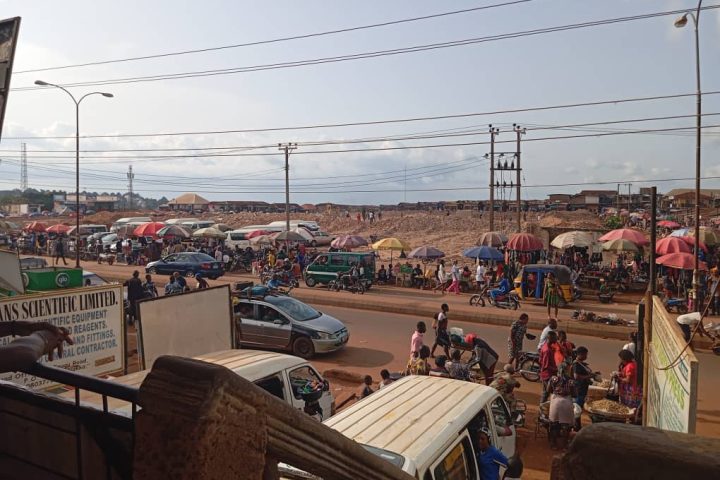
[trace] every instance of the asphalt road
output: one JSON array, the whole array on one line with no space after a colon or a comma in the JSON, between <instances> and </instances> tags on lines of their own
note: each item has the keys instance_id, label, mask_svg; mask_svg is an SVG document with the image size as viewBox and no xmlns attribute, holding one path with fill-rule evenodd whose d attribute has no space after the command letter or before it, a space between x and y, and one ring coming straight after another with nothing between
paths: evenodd
<instances>
[{"instance_id":1,"label":"asphalt road","mask_svg":"<svg viewBox=\"0 0 720 480\"><path fill-rule=\"evenodd\" d=\"M392 371L401 371L405 366L409 355L410 339L418 320L423 320L429 326L433 319L401 315L325 306L317 306L320 310L338 318L348 326L351 335L347 348L334 353L316 356L312 361L321 371L330 368L339 368L362 374L370 374L376 382L381 369L386 368ZM720 408L716 399L720 391L720 357L706 353L699 353L700 368L697 433L701 435L720 437ZM618 360L617 354L625 342L572 334L570 329L568 338L578 346L583 345L589 349L589 363L594 370L602 372L606 377L617 368ZM501 362L507 362L507 340L509 329L505 327L452 321L452 310L449 315L450 326L463 328L464 332L475 332L492 346L501 356ZM540 394L539 385L523 381L521 391ZM525 340L524 349L529 350L536 347L536 341ZM428 332L425 343L431 345L435 334ZM529 331L539 335L540 331ZM436 354L442 352L438 347ZM560 324L561 330L566 325Z\"/></svg>"}]
</instances>

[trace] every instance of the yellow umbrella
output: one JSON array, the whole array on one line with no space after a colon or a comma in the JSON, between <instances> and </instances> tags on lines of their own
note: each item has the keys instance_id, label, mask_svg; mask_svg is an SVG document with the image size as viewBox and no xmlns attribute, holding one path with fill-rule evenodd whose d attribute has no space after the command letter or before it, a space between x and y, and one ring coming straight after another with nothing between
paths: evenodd
<instances>
[{"instance_id":1,"label":"yellow umbrella","mask_svg":"<svg viewBox=\"0 0 720 480\"><path fill-rule=\"evenodd\" d=\"M410 250L410 246L405 242L394 237L389 237L380 240L372 244L371 247L374 250L391 250L391 255L390 260L392 263L392 251L395 250Z\"/></svg>"},{"instance_id":2,"label":"yellow umbrella","mask_svg":"<svg viewBox=\"0 0 720 480\"><path fill-rule=\"evenodd\" d=\"M637 252L638 250L637 246L629 240L625 239L617 239L609 241L602 243L602 248L604 251L623 252Z\"/></svg>"}]
</instances>

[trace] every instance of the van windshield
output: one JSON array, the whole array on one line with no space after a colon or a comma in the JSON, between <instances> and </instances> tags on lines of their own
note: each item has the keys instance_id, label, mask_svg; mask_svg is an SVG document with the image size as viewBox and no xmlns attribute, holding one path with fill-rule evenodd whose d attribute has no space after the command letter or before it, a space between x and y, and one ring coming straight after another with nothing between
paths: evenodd
<instances>
[{"instance_id":1,"label":"van windshield","mask_svg":"<svg viewBox=\"0 0 720 480\"><path fill-rule=\"evenodd\" d=\"M294 320L299 321L308 321L320 317L322 314L308 305L290 297L282 296L272 297L274 296L267 296L265 300L284 312Z\"/></svg>"},{"instance_id":2,"label":"van windshield","mask_svg":"<svg viewBox=\"0 0 720 480\"><path fill-rule=\"evenodd\" d=\"M395 453L380 448L369 446L370 445L361 444L363 448L377 456L385 460L398 467L398 468L402 468L405 462L404 457Z\"/></svg>"}]
</instances>

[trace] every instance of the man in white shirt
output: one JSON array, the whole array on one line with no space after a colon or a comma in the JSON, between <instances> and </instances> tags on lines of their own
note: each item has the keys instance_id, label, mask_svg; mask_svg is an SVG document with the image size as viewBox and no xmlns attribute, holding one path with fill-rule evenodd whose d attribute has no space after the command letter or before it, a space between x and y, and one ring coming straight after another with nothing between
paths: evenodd
<instances>
[{"instance_id":1,"label":"man in white shirt","mask_svg":"<svg viewBox=\"0 0 720 480\"><path fill-rule=\"evenodd\" d=\"M557 320L553 318L550 318L547 325L542 331L537 349L540 350L547 340L548 332L557 330Z\"/></svg>"},{"instance_id":2,"label":"man in white shirt","mask_svg":"<svg viewBox=\"0 0 720 480\"><path fill-rule=\"evenodd\" d=\"M486 270L483 262L481 261L480 261L476 269L476 279L477 289L480 290L484 284L485 282L485 276Z\"/></svg>"}]
</instances>

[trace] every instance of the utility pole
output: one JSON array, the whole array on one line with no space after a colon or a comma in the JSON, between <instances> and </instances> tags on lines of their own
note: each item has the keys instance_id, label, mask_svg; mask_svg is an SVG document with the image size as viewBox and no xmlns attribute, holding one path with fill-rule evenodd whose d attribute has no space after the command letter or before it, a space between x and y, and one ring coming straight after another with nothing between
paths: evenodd
<instances>
[{"instance_id":1,"label":"utility pole","mask_svg":"<svg viewBox=\"0 0 720 480\"><path fill-rule=\"evenodd\" d=\"M126 175L128 180L128 193L129 197L128 202L128 209L132 211L133 205L133 186L134 174L132 171L132 165L130 165L128 171Z\"/></svg>"},{"instance_id":2,"label":"utility pole","mask_svg":"<svg viewBox=\"0 0 720 480\"><path fill-rule=\"evenodd\" d=\"M522 219L521 204L521 135L526 134L526 129L517 124L513 124L513 129L516 134L516 170L517 178L516 176L517 190L517 232L521 234L521 221Z\"/></svg>"},{"instance_id":3,"label":"utility pole","mask_svg":"<svg viewBox=\"0 0 720 480\"><path fill-rule=\"evenodd\" d=\"M499 127L493 127L491 123L489 127L491 151L490 152L490 183L489 181L490 193L489 198L490 206L489 227L490 231L494 231L495 199L494 197L495 185L494 175L495 171L495 149L494 151L495 138L499 133Z\"/></svg>"},{"instance_id":4,"label":"utility pole","mask_svg":"<svg viewBox=\"0 0 720 480\"><path fill-rule=\"evenodd\" d=\"M627 184L628 188L628 216L631 211L631 188L632 184L630 183Z\"/></svg>"},{"instance_id":5,"label":"utility pole","mask_svg":"<svg viewBox=\"0 0 720 480\"><path fill-rule=\"evenodd\" d=\"M285 159L285 203L286 225L286 229L289 233L290 229L290 215L289 202L290 204L289 195L289 156L291 151L297 149L297 143L278 143L278 148L280 151L284 151Z\"/></svg>"},{"instance_id":6,"label":"utility pole","mask_svg":"<svg viewBox=\"0 0 720 480\"><path fill-rule=\"evenodd\" d=\"M21 189L23 192L28 189L27 161L27 145L23 142L21 145Z\"/></svg>"},{"instance_id":7,"label":"utility pole","mask_svg":"<svg viewBox=\"0 0 720 480\"><path fill-rule=\"evenodd\" d=\"M620 185L618 182L617 187L616 203L617 215L619 218L620 214Z\"/></svg>"}]
</instances>

